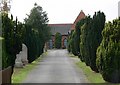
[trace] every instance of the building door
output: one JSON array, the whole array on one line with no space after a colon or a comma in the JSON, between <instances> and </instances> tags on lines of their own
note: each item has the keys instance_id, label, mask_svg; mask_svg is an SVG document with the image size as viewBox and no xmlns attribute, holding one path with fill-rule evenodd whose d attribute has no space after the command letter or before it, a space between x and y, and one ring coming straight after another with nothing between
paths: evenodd
<instances>
[{"instance_id":1,"label":"building door","mask_svg":"<svg viewBox=\"0 0 120 85\"><path fill-rule=\"evenodd\" d=\"M53 44L52 40L53 39L49 40L49 48L52 49L53 48Z\"/></svg>"},{"instance_id":2,"label":"building door","mask_svg":"<svg viewBox=\"0 0 120 85\"><path fill-rule=\"evenodd\" d=\"M67 48L67 39L65 37L64 42L64 47Z\"/></svg>"}]
</instances>

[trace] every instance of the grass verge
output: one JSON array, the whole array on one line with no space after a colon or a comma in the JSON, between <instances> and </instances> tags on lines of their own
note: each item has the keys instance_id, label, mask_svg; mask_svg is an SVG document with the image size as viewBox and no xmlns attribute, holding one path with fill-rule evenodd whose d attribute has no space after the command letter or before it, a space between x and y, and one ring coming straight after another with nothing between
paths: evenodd
<instances>
[{"instance_id":1,"label":"grass verge","mask_svg":"<svg viewBox=\"0 0 120 85\"><path fill-rule=\"evenodd\" d=\"M86 76L91 83L106 83L103 79L100 73L97 73L91 70L91 69L88 65L87 67L85 63L80 61L80 62L75 63L84 71L84 72Z\"/></svg>"},{"instance_id":2,"label":"grass verge","mask_svg":"<svg viewBox=\"0 0 120 85\"><path fill-rule=\"evenodd\" d=\"M41 60L43 56L47 54L48 53L45 53L42 55L37 59L31 63L26 65L25 67L21 68L16 68L15 67L14 72L12 76L12 83L21 83L27 76L32 69L33 69L37 66L39 61Z\"/></svg>"},{"instance_id":3,"label":"grass verge","mask_svg":"<svg viewBox=\"0 0 120 85\"><path fill-rule=\"evenodd\" d=\"M99 73L97 73L91 70L92 69L88 66L85 66L87 65L83 62L80 61L76 63L78 67L79 66L81 68L86 76L90 83L96 83L94 84L98 83L102 83L100 84L105 83L105 85L120 85L120 84L114 84L106 82L102 77L103 76Z\"/></svg>"}]
</instances>

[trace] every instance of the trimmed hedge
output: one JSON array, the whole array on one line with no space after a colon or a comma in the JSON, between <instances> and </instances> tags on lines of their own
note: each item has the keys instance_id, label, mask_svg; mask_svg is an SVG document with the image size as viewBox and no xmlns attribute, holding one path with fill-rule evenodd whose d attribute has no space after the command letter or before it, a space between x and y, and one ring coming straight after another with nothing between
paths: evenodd
<instances>
[{"instance_id":1,"label":"trimmed hedge","mask_svg":"<svg viewBox=\"0 0 120 85\"><path fill-rule=\"evenodd\" d=\"M85 61L86 65L90 66L93 71L98 72L98 70L96 66L96 53L97 49L101 42L102 38L102 37L101 33L104 28L105 22L105 16L103 12L98 11L98 12L94 14L93 18L90 18L90 16L86 17L85 23L81 29L80 42L80 52L82 59L82 61Z\"/></svg>"},{"instance_id":2,"label":"trimmed hedge","mask_svg":"<svg viewBox=\"0 0 120 85\"><path fill-rule=\"evenodd\" d=\"M68 44L67 42L67 48L68 52L72 52L72 44L73 42L72 41L73 37L72 37L74 30L71 30L71 33L70 31L67 39Z\"/></svg>"},{"instance_id":3,"label":"trimmed hedge","mask_svg":"<svg viewBox=\"0 0 120 85\"><path fill-rule=\"evenodd\" d=\"M114 22L108 22L105 27L105 28L102 33L103 38L101 43L97 50L97 58L96 63L100 73L101 73L104 79L105 80L109 82L117 83L119 82L120 84L120 18L118 19L112 21Z\"/></svg>"},{"instance_id":4,"label":"trimmed hedge","mask_svg":"<svg viewBox=\"0 0 120 85\"><path fill-rule=\"evenodd\" d=\"M50 31L50 27L49 29L47 22L48 23L47 13L44 11L43 10L41 6L37 6L35 3L35 5L32 9L28 18L25 19L24 30L24 34L23 32L24 38L23 36L23 41L27 47L28 49L28 59L29 63L30 63L40 56L43 52L44 46L46 42L50 39L50 33L51 35Z\"/></svg>"},{"instance_id":5,"label":"trimmed hedge","mask_svg":"<svg viewBox=\"0 0 120 85\"><path fill-rule=\"evenodd\" d=\"M84 61L88 67L89 65L90 67L90 54L89 56L90 52L90 43L89 45L90 41L91 38L89 36L91 28L91 24L92 18L91 20L90 16L89 16L84 19L84 23L81 27L81 31L80 40L80 52L81 56L80 57L81 61Z\"/></svg>"},{"instance_id":6,"label":"trimmed hedge","mask_svg":"<svg viewBox=\"0 0 120 85\"><path fill-rule=\"evenodd\" d=\"M2 55L3 53L2 58L3 62L2 63L2 69L3 69L9 66L12 66L12 71L13 73L14 63L15 65L16 54L17 54L22 50L22 46L21 31L21 27L19 27L20 23L18 23L17 16L15 21L13 21L13 17L12 14L10 19L8 16L8 14L4 13L2 13L2 37L4 38L2 42L2 48L3 50Z\"/></svg>"},{"instance_id":7,"label":"trimmed hedge","mask_svg":"<svg viewBox=\"0 0 120 85\"><path fill-rule=\"evenodd\" d=\"M2 39L4 38L0 37L0 71L2 68Z\"/></svg>"},{"instance_id":8,"label":"trimmed hedge","mask_svg":"<svg viewBox=\"0 0 120 85\"><path fill-rule=\"evenodd\" d=\"M85 19L81 19L83 20L78 21L75 27L75 30L73 30L69 33L68 42L68 51L73 53L75 56L79 56L81 59L80 48L80 43L79 45L80 41L81 28L85 21Z\"/></svg>"},{"instance_id":9,"label":"trimmed hedge","mask_svg":"<svg viewBox=\"0 0 120 85\"><path fill-rule=\"evenodd\" d=\"M0 40L1 48L0 46L1 50L0 48L1 52L1 55L0 53L1 57L1 61L2 69L7 68L9 66L10 66L9 56L8 58L7 55L5 48L5 40L6 39L2 38Z\"/></svg>"},{"instance_id":10,"label":"trimmed hedge","mask_svg":"<svg viewBox=\"0 0 120 85\"><path fill-rule=\"evenodd\" d=\"M72 35L71 44L71 51L76 57L78 54L77 47L76 43L77 39L76 31L73 31Z\"/></svg>"},{"instance_id":11,"label":"trimmed hedge","mask_svg":"<svg viewBox=\"0 0 120 85\"><path fill-rule=\"evenodd\" d=\"M80 49L80 38L81 32L81 28L85 22L85 19L82 19L76 23L75 28L75 39L76 37L75 42L75 47L77 55L78 56L80 57L78 58L81 58Z\"/></svg>"}]
</instances>

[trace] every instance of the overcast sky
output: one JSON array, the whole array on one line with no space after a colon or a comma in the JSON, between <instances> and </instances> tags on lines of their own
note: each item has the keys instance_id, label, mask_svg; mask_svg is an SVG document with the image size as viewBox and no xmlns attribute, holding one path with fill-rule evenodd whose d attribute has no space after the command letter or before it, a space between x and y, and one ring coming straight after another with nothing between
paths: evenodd
<instances>
[{"instance_id":1,"label":"overcast sky","mask_svg":"<svg viewBox=\"0 0 120 85\"><path fill-rule=\"evenodd\" d=\"M17 16L19 20L19 21L23 22L23 20L26 16L26 14L29 14L31 9L35 6L34 5L35 1L38 5L42 6L43 10L47 12L48 13L49 23L73 23L76 18L82 9L83 11L86 15L90 14L89 15L93 16L93 15L95 11L99 11L99 10L104 12L106 16L106 20L108 21L108 20L110 21L118 17L118 1L120 1L120 0L12 0L11 3L11 11L10 11L13 15L14 17Z\"/></svg>"}]
</instances>

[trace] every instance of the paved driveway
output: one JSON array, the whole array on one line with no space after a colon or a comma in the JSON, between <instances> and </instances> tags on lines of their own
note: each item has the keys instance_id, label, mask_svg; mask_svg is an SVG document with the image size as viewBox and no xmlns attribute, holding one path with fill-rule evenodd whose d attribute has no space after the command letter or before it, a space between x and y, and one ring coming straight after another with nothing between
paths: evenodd
<instances>
[{"instance_id":1,"label":"paved driveway","mask_svg":"<svg viewBox=\"0 0 120 85\"><path fill-rule=\"evenodd\" d=\"M71 58L71 57L68 56L67 50L48 50L48 52L47 56L44 56L42 60L42 61L39 62L38 66L34 67L36 68L32 70L29 74L26 79L23 83L87 83L87 80L81 69L77 68L77 66L75 64L76 61L79 61L79 59L76 60Z\"/></svg>"}]
</instances>

